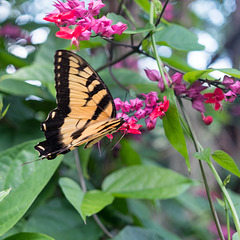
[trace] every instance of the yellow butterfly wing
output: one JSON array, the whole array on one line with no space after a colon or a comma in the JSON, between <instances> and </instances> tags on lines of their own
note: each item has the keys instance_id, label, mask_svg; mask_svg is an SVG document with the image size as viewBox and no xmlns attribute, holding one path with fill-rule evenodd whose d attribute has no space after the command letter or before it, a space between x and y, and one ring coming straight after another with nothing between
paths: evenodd
<instances>
[{"instance_id":1,"label":"yellow butterfly wing","mask_svg":"<svg viewBox=\"0 0 240 240\"><path fill-rule=\"evenodd\" d=\"M107 87L100 77L86 61L74 53L66 50L57 50L55 56L55 84L57 96L57 108L56 108L50 112L47 118L42 124L41 128L45 135L46 140L36 145L35 148L39 153L42 158L54 159L58 154L63 154L82 144L87 143L85 147L89 147L108 134L113 133L118 130L125 120L121 119L116 119L116 109L111 95Z\"/></svg>"}]
</instances>

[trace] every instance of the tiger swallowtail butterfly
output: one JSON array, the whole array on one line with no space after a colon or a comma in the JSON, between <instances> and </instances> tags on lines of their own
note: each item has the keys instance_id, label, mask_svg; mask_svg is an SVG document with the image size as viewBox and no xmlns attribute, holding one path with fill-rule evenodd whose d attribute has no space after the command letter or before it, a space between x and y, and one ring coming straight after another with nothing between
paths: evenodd
<instances>
[{"instance_id":1,"label":"tiger swallowtail butterfly","mask_svg":"<svg viewBox=\"0 0 240 240\"><path fill-rule=\"evenodd\" d=\"M110 92L105 84L95 70L82 58L73 52L65 50L58 50L55 54L55 71L55 83L57 102L57 107L50 112L46 120L41 125L41 130L45 133L46 140L39 143L34 147L39 153L40 158L54 159L57 155L66 153L72 150L78 146L86 143L85 148L91 147L105 136L116 132L124 122L123 118L116 119L116 109Z\"/></svg>"}]
</instances>

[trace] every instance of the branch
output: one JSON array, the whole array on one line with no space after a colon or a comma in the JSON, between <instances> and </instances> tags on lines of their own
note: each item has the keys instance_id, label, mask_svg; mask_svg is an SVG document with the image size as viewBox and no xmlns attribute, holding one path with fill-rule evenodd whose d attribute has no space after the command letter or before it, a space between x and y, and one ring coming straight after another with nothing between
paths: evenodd
<instances>
[{"instance_id":1,"label":"branch","mask_svg":"<svg viewBox=\"0 0 240 240\"><path fill-rule=\"evenodd\" d=\"M76 165L79 178L81 187L84 193L88 192L87 191L86 185L82 172L81 163L80 165L80 160L78 152L78 150L77 148L73 150L74 154L74 157ZM102 223L101 221L95 213L93 216L93 217L98 226L102 229L102 230L109 238L113 238L114 237L105 227Z\"/></svg>"},{"instance_id":2,"label":"branch","mask_svg":"<svg viewBox=\"0 0 240 240\"><path fill-rule=\"evenodd\" d=\"M205 188L210 207L213 217L218 233L219 236L221 240L225 240L223 235L221 227L217 213L215 208L213 202L208 184L204 169L201 160L199 160L199 162L201 173L202 175ZM199 152L199 144L197 140L196 141L196 137L192 130L188 119L185 113L184 107L182 102L180 98L177 98L185 121L188 127L196 152Z\"/></svg>"}]
</instances>

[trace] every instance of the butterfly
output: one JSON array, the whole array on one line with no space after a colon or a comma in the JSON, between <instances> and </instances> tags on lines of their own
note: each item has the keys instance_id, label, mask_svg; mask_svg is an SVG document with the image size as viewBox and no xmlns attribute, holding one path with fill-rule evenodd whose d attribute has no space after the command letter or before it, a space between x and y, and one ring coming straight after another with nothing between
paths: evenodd
<instances>
[{"instance_id":1,"label":"butterfly","mask_svg":"<svg viewBox=\"0 0 240 240\"><path fill-rule=\"evenodd\" d=\"M41 130L45 133L46 140L39 143L34 147L39 153L40 158L54 159L57 155L66 153L72 150L78 146L86 143L85 148L91 147L105 136L116 132L124 122L123 118L116 119L116 109L110 92L104 82L93 68L82 58L73 52L65 50L57 50L55 54L55 60L54 64L55 68L55 83L57 102L57 107L50 112L46 120L41 125Z\"/></svg>"}]
</instances>

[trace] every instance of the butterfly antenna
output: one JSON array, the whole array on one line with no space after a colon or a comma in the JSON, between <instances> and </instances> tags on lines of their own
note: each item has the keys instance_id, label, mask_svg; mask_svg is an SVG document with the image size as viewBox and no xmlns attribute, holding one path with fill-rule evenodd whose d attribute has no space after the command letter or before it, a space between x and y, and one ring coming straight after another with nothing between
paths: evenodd
<instances>
[{"instance_id":1,"label":"butterfly antenna","mask_svg":"<svg viewBox=\"0 0 240 240\"><path fill-rule=\"evenodd\" d=\"M126 134L127 133L123 133L123 134L117 142L112 148L111 150L113 150L116 146L122 139Z\"/></svg>"},{"instance_id":2,"label":"butterfly antenna","mask_svg":"<svg viewBox=\"0 0 240 240\"><path fill-rule=\"evenodd\" d=\"M46 157L43 157L32 161L26 162L21 164L21 166L25 165L38 161L42 160Z\"/></svg>"}]
</instances>

